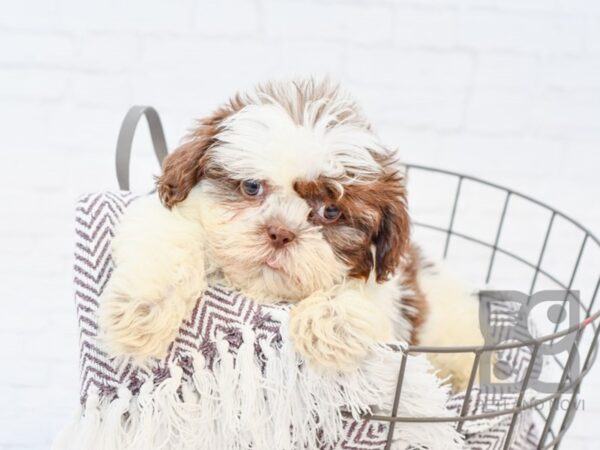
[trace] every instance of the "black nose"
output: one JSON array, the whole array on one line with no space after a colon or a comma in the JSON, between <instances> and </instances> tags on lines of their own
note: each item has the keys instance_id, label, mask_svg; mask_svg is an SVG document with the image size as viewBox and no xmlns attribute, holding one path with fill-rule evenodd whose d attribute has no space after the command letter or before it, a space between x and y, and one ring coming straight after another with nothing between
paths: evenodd
<instances>
[{"instance_id":1,"label":"black nose","mask_svg":"<svg viewBox=\"0 0 600 450\"><path fill-rule=\"evenodd\" d=\"M277 248L282 248L293 241L297 237L294 233L282 227L278 226L268 226L267 229L267 233L270 239L272 245Z\"/></svg>"}]
</instances>

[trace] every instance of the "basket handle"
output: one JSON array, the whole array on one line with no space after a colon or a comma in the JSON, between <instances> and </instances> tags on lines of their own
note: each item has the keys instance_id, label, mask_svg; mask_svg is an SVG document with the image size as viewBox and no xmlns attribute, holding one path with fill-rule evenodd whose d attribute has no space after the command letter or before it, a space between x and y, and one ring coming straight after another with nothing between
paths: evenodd
<instances>
[{"instance_id":1,"label":"basket handle","mask_svg":"<svg viewBox=\"0 0 600 450\"><path fill-rule=\"evenodd\" d=\"M157 112L152 106L142 106L138 105L130 108L123 121L120 130L117 142L116 151L116 170L118 185L121 190L129 190L130 186L130 171L131 149L133 139L138 124L142 116L146 117L150 131L154 152L158 161L161 166L164 159L168 153L166 141L161 121Z\"/></svg>"}]
</instances>

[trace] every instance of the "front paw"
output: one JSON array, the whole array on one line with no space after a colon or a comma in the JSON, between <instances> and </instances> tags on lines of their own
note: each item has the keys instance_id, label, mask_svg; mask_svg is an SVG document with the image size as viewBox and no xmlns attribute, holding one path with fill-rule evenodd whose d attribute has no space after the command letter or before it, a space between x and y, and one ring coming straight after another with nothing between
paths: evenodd
<instances>
[{"instance_id":1,"label":"front paw","mask_svg":"<svg viewBox=\"0 0 600 450\"><path fill-rule=\"evenodd\" d=\"M131 357L138 362L151 358L163 358L167 353L169 347L176 336L186 312L183 304L166 295L153 298L138 298L117 290L111 290L109 285L106 293L101 297L99 312L99 322L101 338L110 356L126 356Z\"/></svg>"},{"instance_id":2,"label":"front paw","mask_svg":"<svg viewBox=\"0 0 600 450\"><path fill-rule=\"evenodd\" d=\"M356 368L367 355L370 346L378 342L384 342L392 338L391 320L357 292L350 291L339 294L332 298L322 295L314 295L296 304L290 312L290 336L298 353L312 365L336 370L347 371Z\"/></svg>"}]
</instances>

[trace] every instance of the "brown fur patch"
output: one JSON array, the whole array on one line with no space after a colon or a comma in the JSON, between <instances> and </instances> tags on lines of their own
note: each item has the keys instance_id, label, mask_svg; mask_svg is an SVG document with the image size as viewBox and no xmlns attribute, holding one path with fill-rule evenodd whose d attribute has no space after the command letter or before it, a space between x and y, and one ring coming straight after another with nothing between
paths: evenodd
<instances>
[{"instance_id":1,"label":"brown fur patch","mask_svg":"<svg viewBox=\"0 0 600 450\"><path fill-rule=\"evenodd\" d=\"M376 274L376 281L382 282L395 272L401 262L401 258L408 244L410 227L406 204L405 192L402 175L395 171L389 169L390 165L383 163L381 175L366 183L346 184L337 180L322 178L311 181L297 181L294 186L297 193L309 203L313 210L311 217L314 223L323 225L323 234L338 256L352 267L349 276L367 279L374 267ZM328 204L336 204L342 211L342 216L333 223L326 223L316 213L320 207ZM376 247L373 257L372 246Z\"/></svg>"},{"instance_id":2,"label":"brown fur patch","mask_svg":"<svg viewBox=\"0 0 600 450\"><path fill-rule=\"evenodd\" d=\"M157 178L157 189L161 200L166 207L170 208L185 199L191 190L210 169L215 172L216 168L210 168L208 163L210 159L209 150L217 142L216 137L221 122L236 111L237 104L230 102L229 104L221 108L209 117L199 121L197 126L188 137L187 141L172 153L167 156L163 163L163 174Z\"/></svg>"},{"instance_id":3,"label":"brown fur patch","mask_svg":"<svg viewBox=\"0 0 600 450\"><path fill-rule=\"evenodd\" d=\"M423 265L423 260L419 248L411 244L408 248L406 252L404 263L402 267L402 284L404 289L409 289L413 294L402 298L402 303L408 306L413 310L406 314L412 325L410 345L419 345L418 336L429 312L427 301L418 284L417 280L417 276Z\"/></svg>"}]
</instances>

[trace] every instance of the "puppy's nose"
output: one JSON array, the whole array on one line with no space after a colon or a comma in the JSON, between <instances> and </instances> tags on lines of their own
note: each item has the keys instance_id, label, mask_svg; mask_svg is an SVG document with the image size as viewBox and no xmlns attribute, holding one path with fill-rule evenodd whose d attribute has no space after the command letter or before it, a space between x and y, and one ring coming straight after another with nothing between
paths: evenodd
<instances>
[{"instance_id":1,"label":"puppy's nose","mask_svg":"<svg viewBox=\"0 0 600 450\"><path fill-rule=\"evenodd\" d=\"M268 226L267 229L267 233L270 239L272 245L277 248L282 248L293 241L297 237L294 233L282 227L278 226Z\"/></svg>"}]
</instances>

